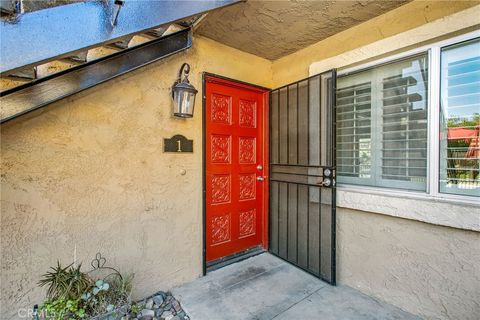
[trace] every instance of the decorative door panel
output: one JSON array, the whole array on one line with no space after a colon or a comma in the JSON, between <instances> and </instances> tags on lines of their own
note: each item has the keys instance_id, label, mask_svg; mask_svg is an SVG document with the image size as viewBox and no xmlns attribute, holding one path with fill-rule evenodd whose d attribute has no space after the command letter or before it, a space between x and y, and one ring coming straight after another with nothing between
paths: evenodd
<instances>
[{"instance_id":1,"label":"decorative door panel","mask_svg":"<svg viewBox=\"0 0 480 320\"><path fill-rule=\"evenodd\" d=\"M265 165L265 131L265 113L267 91L229 81L208 76L206 80L205 95L205 207L205 236L206 258L207 263L215 263L223 258L232 256L254 247L266 245L266 203L265 194L268 187Z\"/></svg>"}]
</instances>

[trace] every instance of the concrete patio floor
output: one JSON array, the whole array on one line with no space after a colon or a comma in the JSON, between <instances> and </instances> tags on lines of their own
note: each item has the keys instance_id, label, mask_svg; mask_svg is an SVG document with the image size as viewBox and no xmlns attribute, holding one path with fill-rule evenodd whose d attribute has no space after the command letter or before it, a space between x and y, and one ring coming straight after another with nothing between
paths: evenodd
<instances>
[{"instance_id":1,"label":"concrete patio floor","mask_svg":"<svg viewBox=\"0 0 480 320\"><path fill-rule=\"evenodd\" d=\"M407 320L420 318L391 305L379 301L347 286L332 286L268 253L259 255L212 272L206 276L172 290L173 294L181 303L185 310L192 320L220 320L307 319L337 320L356 319L398 319Z\"/></svg>"}]
</instances>

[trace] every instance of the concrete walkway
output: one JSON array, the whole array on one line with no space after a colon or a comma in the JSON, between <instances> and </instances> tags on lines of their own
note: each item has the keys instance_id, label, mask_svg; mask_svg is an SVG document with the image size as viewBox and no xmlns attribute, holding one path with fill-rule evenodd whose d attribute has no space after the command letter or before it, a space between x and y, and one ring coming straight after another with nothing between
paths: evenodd
<instances>
[{"instance_id":1,"label":"concrete walkway","mask_svg":"<svg viewBox=\"0 0 480 320\"><path fill-rule=\"evenodd\" d=\"M265 253L209 273L207 276L172 290L173 294L181 303L183 307L192 320L255 320L271 319L282 320L319 319L323 320L372 319L386 320L391 319L414 320L419 318L400 309L372 298L346 286L331 286L293 266L267 253Z\"/></svg>"}]
</instances>

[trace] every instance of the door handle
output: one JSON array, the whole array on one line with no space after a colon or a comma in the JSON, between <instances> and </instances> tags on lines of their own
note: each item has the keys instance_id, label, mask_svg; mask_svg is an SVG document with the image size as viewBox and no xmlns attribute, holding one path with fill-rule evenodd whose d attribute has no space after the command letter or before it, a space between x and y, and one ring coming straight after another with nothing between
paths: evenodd
<instances>
[{"instance_id":1,"label":"door handle","mask_svg":"<svg viewBox=\"0 0 480 320\"><path fill-rule=\"evenodd\" d=\"M326 187L330 187L332 182L331 181L329 178L325 178L320 184L322 186Z\"/></svg>"},{"instance_id":2,"label":"door handle","mask_svg":"<svg viewBox=\"0 0 480 320\"><path fill-rule=\"evenodd\" d=\"M257 176L256 180L257 178L257 181L264 181L264 177L260 176Z\"/></svg>"},{"instance_id":3,"label":"door handle","mask_svg":"<svg viewBox=\"0 0 480 320\"><path fill-rule=\"evenodd\" d=\"M335 181L330 178L323 178L323 180L317 183L319 186L326 187L333 187L335 185Z\"/></svg>"}]
</instances>

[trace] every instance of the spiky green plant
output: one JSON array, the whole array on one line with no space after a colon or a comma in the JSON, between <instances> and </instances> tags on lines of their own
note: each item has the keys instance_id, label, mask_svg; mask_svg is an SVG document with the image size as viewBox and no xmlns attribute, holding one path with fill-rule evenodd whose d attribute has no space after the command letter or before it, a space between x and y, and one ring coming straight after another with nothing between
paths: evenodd
<instances>
[{"instance_id":1,"label":"spiky green plant","mask_svg":"<svg viewBox=\"0 0 480 320\"><path fill-rule=\"evenodd\" d=\"M130 303L130 297L133 285L134 274L130 273L125 275L125 274L121 277L116 277L112 282L112 289L111 291L117 304L122 303L120 304L125 304Z\"/></svg>"},{"instance_id":2,"label":"spiky green plant","mask_svg":"<svg viewBox=\"0 0 480 320\"><path fill-rule=\"evenodd\" d=\"M52 271L48 272L41 277L43 277L38 283L40 287L48 286L47 293L47 297L51 299L60 298L58 297L78 299L81 295L84 292L91 286L93 282L87 274L81 271L81 264L75 267L71 264L64 268L61 265L57 260L57 267L51 267Z\"/></svg>"}]
</instances>

